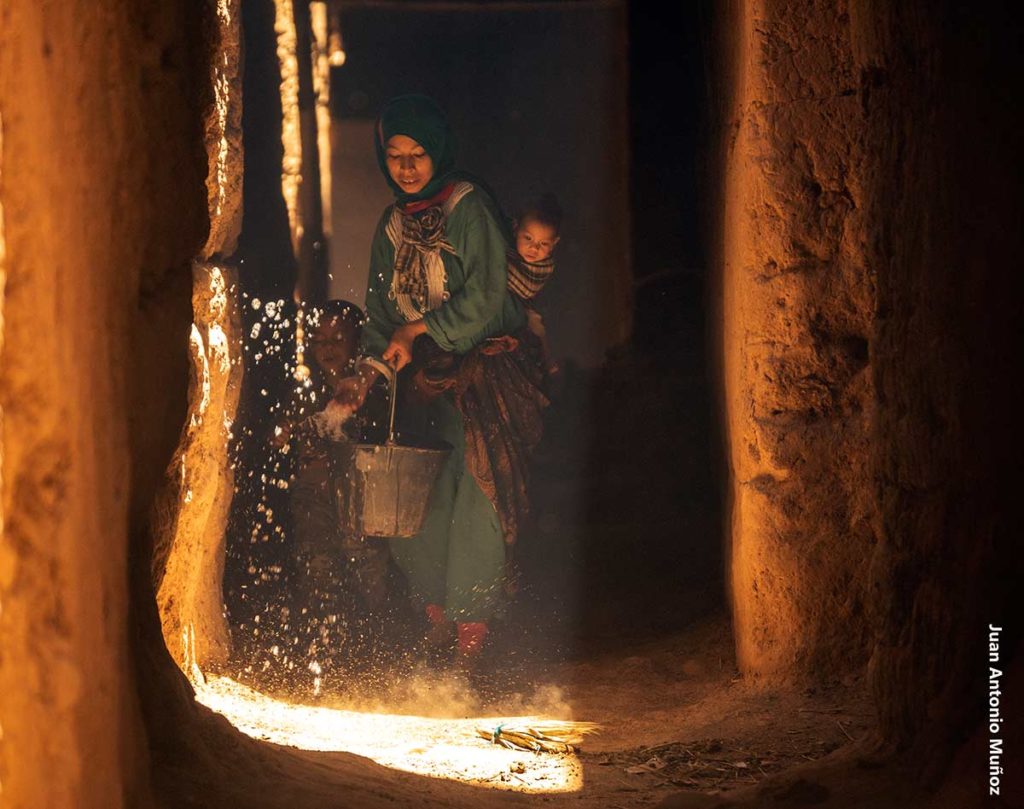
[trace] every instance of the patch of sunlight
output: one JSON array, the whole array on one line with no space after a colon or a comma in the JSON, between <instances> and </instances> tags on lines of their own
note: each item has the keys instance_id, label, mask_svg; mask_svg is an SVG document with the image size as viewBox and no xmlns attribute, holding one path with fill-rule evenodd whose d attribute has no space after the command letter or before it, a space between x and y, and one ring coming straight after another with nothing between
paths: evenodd
<instances>
[{"instance_id":1,"label":"patch of sunlight","mask_svg":"<svg viewBox=\"0 0 1024 809\"><path fill-rule=\"evenodd\" d=\"M226 717L237 729L254 738L305 750L348 752L371 759L380 765L411 773L513 791L537 793L560 793L576 791L582 787L582 768L576 755L537 754L506 749L478 736L477 728L491 728L503 723L528 723L541 717L503 717L437 718L346 710L284 701L261 693L230 678L210 675L194 682L197 701Z\"/></svg>"}]
</instances>

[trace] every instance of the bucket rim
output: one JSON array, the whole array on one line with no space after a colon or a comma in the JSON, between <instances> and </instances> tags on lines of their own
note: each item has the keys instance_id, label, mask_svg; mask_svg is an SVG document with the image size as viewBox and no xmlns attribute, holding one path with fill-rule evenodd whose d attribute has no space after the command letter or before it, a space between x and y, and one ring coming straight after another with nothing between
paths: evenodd
<instances>
[{"instance_id":1,"label":"bucket rim","mask_svg":"<svg viewBox=\"0 0 1024 809\"><path fill-rule=\"evenodd\" d=\"M396 442L395 444L328 440L334 449L348 448L354 451L368 451L376 453L384 450L397 451L404 453L436 453L440 452L447 453L451 452L454 448L450 443L439 439L428 439L417 436L406 435L405 441L414 441L415 443Z\"/></svg>"}]
</instances>

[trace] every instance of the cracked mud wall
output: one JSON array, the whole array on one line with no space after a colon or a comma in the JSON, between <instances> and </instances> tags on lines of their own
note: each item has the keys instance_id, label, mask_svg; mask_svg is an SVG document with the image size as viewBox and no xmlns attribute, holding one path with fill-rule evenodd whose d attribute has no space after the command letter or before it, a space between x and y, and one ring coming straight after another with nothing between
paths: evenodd
<instances>
[{"instance_id":1,"label":"cracked mud wall","mask_svg":"<svg viewBox=\"0 0 1024 809\"><path fill-rule=\"evenodd\" d=\"M900 746L913 745L939 773L951 748L980 726L987 682L988 624L1004 625L1000 663L1011 682L1002 684L1011 701L1024 685L1013 595L1024 569L1015 521L1020 463L1019 419L1024 405L1020 353L1024 309L1020 269L1024 246L1019 152L1024 130L1015 109L1022 90L1019 55L1024 47L1024 31L996 9L955 5L941 14L872 2L859 7L852 21L863 83L861 97L874 164L868 177L875 194L875 221L864 249L870 263L879 268L872 350L878 408L873 427L871 462L878 505L878 541L871 554L869 583L874 643L869 671L884 736ZM973 761L988 761L980 749Z\"/></svg>"},{"instance_id":2,"label":"cracked mud wall","mask_svg":"<svg viewBox=\"0 0 1024 809\"><path fill-rule=\"evenodd\" d=\"M187 693L162 644L149 577L150 546L148 520L158 482L185 423L193 258L230 241L230 227L209 229L207 176L211 166L205 139L214 100L210 63L217 32L215 3L74 1L57 4L4 0L0 5L0 116L3 125L1 191L6 242L3 362L0 383L3 418L3 537L0 543L0 773L5 807L66 806L87 807L144 806L150 804L147 732L137 687L144 685L142 702L170 713L187 705Z\"/></svg>"},{"instance_id":3,"label":"cracked mud wall","mask_svg":"<svg viewBox=\"0 0 1024 809\"><path fill-rule=\"evenodd\" d=\"M178 665L187 671L192 665L213 666L226 662L230 652L230 636L224 612L222 590L225 553L225 527L234 490L233 462L228 451L242 382L241 321L238 309L238 268L222 259L234 253L242 223L242 173L241 0L218 0L216 7L212 84L214 99L205 114L204 138L208 160L206 183L210 230L205 245L192 266L192 324L188 340L189 360L188 413L177 449L169 464L152 518L155 545L152 555L152 568L164 641Z\"/></svg>"},{"instance_id":4,"label":"cracked mud wall","mask_svg":"<svg viewBox=\"0 0 1024 809\"><path fill-rule=\"evenodd\" d=\"M1010 613L1010 593L1023 569L1012 519L1022 393L1019 360L1021 305L1019 271L1022 242L1018 150L1023 130L1013 114L1019 93L1020 29L981 9L873 2L755 2L731 6L735 79L725 158L723 373L732 469L732 596L740 666L749 675L823 681L866 672L876 698L882 739L898 748L915 747L932 767L943 768L952 750L980 726L987 625ZM1020 633L1004 637L1004 662L1013 658Z\"/></svg>"},{"instance_id":5,"label":"cracked mud wall","mask_svg":"<svg viewBox=\"0 0 1024 809\"><path fill-rule=\"evenodd\" d=\"M867 459L875 395L869 360L869 342L876 298L875 269L863 250L871 226L869 190L861 183L866 160L858 71L852 55L849 25L833 2L793 4L751 1L735 21L737 73L726 177L724 312L725 377L733 489L731 584L739 664L745 673L772 676L835 675L866 662L869 638L864 605L868 555L875 541L875 505Z\"/></svg>"}]
</instances>

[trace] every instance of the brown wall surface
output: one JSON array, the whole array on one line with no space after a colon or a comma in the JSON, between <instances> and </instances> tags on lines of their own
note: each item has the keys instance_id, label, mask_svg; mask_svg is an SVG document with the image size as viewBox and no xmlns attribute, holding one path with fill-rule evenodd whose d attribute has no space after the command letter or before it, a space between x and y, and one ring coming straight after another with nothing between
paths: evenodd
<instances>
[{"instance_id":1,"label":"brown wall surface","mask_svg":"<svg viewBox=\"0 0 1024 809\"><path fill-rule=\"evenodd\" d=\"M965 735L981 725L988 624L1004 622L1022 562L1010 525L1021 393L1019 362L1021 299L1016 271L1022 250L1019 154L1022 131L1010 100L1019 96L1020 29L1000 15L958 7L938 12L927 4L753 2L731 7L737 92L727 130L723 280L725 393L733 474L732 591L740 665L749 674L828 680L858 670L867 659L884 738L898 747L918 743L939 763ZM1003 663L1011 660L1020 635L1011 631L1003 637Z\"/></svg>"},{"instance_id":2,"label":"brown wall surface","mask_svg":"<svg viewBox=\"0 0 1024 809\"><path fill-rule=\"evenodd\" d=\"M42 3L5 0L0 8L0 114L3 128L2 193L6 238L4 348L0 394L3 411L3 540L0 546L0 723L0 769L5 807L136 807L148 803L147 754L130 654L129 535L152 503L154 485L181 428L185 404L191 260L206 239L206 161L199 112L207 89L202 18L190 2L82 2Z\"/></svg>"},{"instance_id":3,"label":"brown wall surface","mask_svg":"<svg viewBox=\"0 0 1024 809\"><path fill-rule=\"evenodd\" d=\"M860 102L868 124L867 145L875 160L867 178L874 190L875 216L864 254L877 271L877 306L871 341L878 411L873 425L871 462L878 505L878 541L871 558L870 590L875 641L870 675L885 736L900 744L917 744L940 767L946 751L983 720L988 687L988 624L1004 625L999 666L1007 672L1022 634L1011 619L1014 587L1024 572L1018 532L1013 524L1019 487L1013 470L1020 469L1019 415L1024 404L1020 350L1024 307L1020 271L1024 240L1019 151L1024 129L1015 108L1022 91L1018 58L1024 47L1024 30L1000 4L982 8L956 4L936 15L925 4L893 5L874 2L855 7L850 19L861 77ZM1011 699L1021 688L1019 683L1003 687ZM976 766L988 761L979 751Z\"/></svg>"},{"instance_id":4,"label":"brown wall surface","mask_svg":"<svg viewBox=\"0 0 1024 809\"><path fill-rule=\"evenodd\" d=\"M864 606L868 556L875 540L872 473L866 462L875 398L867 344L875 311L875 267L867 261L864 245L874 224L871 191L862 181L869 162L849 26L834 2L819 2L799 7L773 2L750 2L735 21L737 79L725 184L724 361L730 457L733 471L732 592L740 668L748 674L833 676L866 660L869 636Z\"/></svg>"}]
</instances>

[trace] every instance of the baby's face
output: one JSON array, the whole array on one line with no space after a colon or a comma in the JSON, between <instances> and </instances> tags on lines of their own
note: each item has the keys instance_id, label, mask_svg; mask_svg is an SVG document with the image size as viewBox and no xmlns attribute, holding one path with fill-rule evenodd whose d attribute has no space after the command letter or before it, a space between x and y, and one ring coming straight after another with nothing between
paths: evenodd
<instances>
[{"instance_id":1,"label":"baby's face","mask_svg":"<svg viewBox=\"0 0 1024 809\"><path fill-rule=\"evenodd\" d=\"M331 317L320 322L313 331L309 340L311 352L316 363L328 374L337 375L345 372L355 355L357 344L357 337L354 325L349 321L336 317Z\"/></svg>"},{"instance_id":2,"label":"baby's face","mask_svg":"<svg viewBox=\"0 0 1024 809\"><path fill-rule=\"evenodd\" d=\"M534 263L548 259L559 239L557 232L551 225L539 222L530 217L521 221L516 230L516 249L520 256L528 262Z\"/></svg>"}]
</instances>

